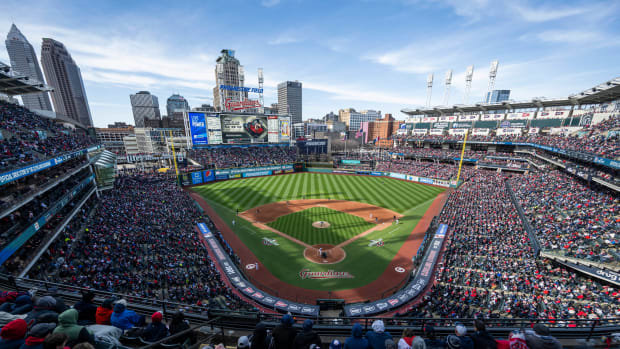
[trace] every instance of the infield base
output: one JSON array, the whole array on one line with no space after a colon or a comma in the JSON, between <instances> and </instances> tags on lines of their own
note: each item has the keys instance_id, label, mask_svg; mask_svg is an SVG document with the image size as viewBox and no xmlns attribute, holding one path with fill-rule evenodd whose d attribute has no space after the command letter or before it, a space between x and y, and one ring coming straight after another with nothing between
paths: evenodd
<instances>
[{"instance_id":1,"label":"infield base","mask_svg":"<svg viewBox=\"0 0 620 349\"><path fill-rule=\"evenodd\" d=\"M311 247L305 248L304 252L304 256L308 261L319 264L335 264L340 262L345 259L346 253L341 247L337 247L333 245L327 244L318 244ZM318 252L320 248L322 253Z\"/></svg>"}]
</instances>

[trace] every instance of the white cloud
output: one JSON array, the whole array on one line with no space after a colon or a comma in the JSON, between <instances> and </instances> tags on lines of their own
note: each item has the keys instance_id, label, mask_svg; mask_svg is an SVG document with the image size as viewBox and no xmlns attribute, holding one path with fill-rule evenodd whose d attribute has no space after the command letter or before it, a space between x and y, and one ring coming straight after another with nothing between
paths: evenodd
<instances>
[{"instance_id":1,"label":"white cloud","mask_svg":"<svg viewBox=\"0 0 620 349\"><path fill-rule=\"evenodd\" d=\"M262 6L267 7L272 7L278 5L280 2L280 0L262 0L261 3Z\"/></svg>"},{"instance_id":2,"label":"white cloud","mask_svg":"<svg viewBox=\"0 0 620 349\"><path fill-rule=\"evenodd\" d=\"M406 97L399 93L390 93L374 91L360 86L352 85L343 85L319 83L308 81L303 81L303 87L309 89L315 90L331 94L331 99L337 100L360 101L371 103L386 103L404 105L417 104L424 103L421 99L414 96Z\"/></svg>"},{"instance_id":3,"label":"white cloud","mask_svg":"<svg viewBox=\"0 0 620 349\"><path fill-rule=\"evenodd\" d=\"M301 41L303 40L299 37L291 33L282 33L275 38L271 40L267 41L269 45L281 45L285 44L296 43Z\"/></svg>"},{"instance_id":4,"label":"white cloud","mask_svg":"<svg viewBox=\"0 0 620 349\"><path fill-rule=\"evenodd\" d=\"M600 16L610 15L601 4L597 4L585 6L571 6L561 7L556 4L550 5L544 5L536 7L527 6L527 5L523 3L511 2L506 5L517 14L522 19L528 22L544 22L579 16L586 20L592 15L599 17Z\"/></svg>"}]
</instances>

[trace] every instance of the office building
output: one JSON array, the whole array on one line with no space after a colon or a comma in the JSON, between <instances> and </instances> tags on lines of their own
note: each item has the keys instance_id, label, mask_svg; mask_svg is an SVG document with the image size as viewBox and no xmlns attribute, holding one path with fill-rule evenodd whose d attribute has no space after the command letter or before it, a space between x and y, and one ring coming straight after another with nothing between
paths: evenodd
<instances>
[{"instance_id":1,"label":"office building","mask_svg":"<svg viewBox=\"0 0 620 349\"><path fill-rule=\"evenodd\" d=\"M155 125L159 125L159 121L161 120L158 98L147 91L142 91L130 95L130 100L135 124L136 128L151 127Z\"/></svg>"},{"instance_id":2,"label":"office building","mask_svg":"<svg viewBox=\"0 0 620 349\"><path fill-rule=\"evenodd\" d=\"M48 85L54 89L51 93L54 108L56 113L67 117L87 127L93 126L92 118L80 70L72 58L67 49L62 43L50 38L43 38L41 53L41 58L43 69Z\"/></svg>"},{"instance_id":3,"label":"office building","mask_svg":"<svg viewBox=\"0 0 620 349\"><path fill-rule=\"evenodd\" d=\"M492 91L487 93L485 100L485 103L500 103L500 102L509 100L511 90L494 90Z\"/></svg>"},{"instance_id":4,"label":"office building","mask_svg":"<svg viewBox=\"0 0 620 349\"><path fill-rule=\"evenodd\" d=\"M96 136L98 142L104 145L107 150L119 155L126 155L126 149L125 145L124 138L134 133L134 127L121 122L115 122L117 123L108 125L108 128L95 128Z\"/></svg>"},{"instance_id":5,"label":"office building","mask_svg":"<svg viewBox=\"0 0 620 349\"><path fill-rule=\"evenodd\" d=\"M302 123L302 83L298 81L286 81L278 84L278 113L281 115L290 115L291 119L291 123Z\"/></svg>"},{"instance_id":6,"label":"office building","mask_svg":"<svg viewBox=\"0 0 620 349\"><path fill-rule=\"evenodd\" d=\"M169 117L173 115L173 113L178 112L182 113L191 110L187 101L184 97L177 94L174 94L167 99L166 108L167 114Z\"/></svg>"},{"instance_id":7,"label":"office building","mask_svg":"<svg viewBox=\"0 0 620 349\"><path fill-rule=\"evenodd\" d=\"M29 78L27 79L44 83L43 75L33 47L15 25L14 23L8 33L5 43L10 60L11 68L20 74ZM29 109L34 110L43 110L52 111L52 106L49 97L47 93L32 93L30 94L25 94L21 96L24 106Z\"/></svg>"},{"instance_id":8,"label":"office building","mask_svg":"<svg viewBox=\"0 0 620 349\"><path fill-rule=\"evenodd\" d=\"M352 108L339 110L339 121L343 122L347 127L349 131L359 131L362 122L373 121L381 118L381 112L372 110L363 110L359 112Z\"/></svg>"},{"instance_id":9,"label":"office building","mask_svg":"<svg viewBox=\"0 0 620 349\"><path fill-rule=\"evenodd\" d=\"M248 92L237 91L225 89L221 90L219 85L224 85L238 87L244 87L244 71L243 67L235 56L235 50L224 49L216 60L215 79L216 85L213 89L214 106L217 111L226 111L226 101L237 102L248 99Z\"/></svg>"},{"instance_id":10,"label":"office building","mask_svg":"<svg viewBox=\"0 0 620 349\"><path fill-rule=\"evenodd\" d=\"M373 121L363 122L361 128L364 135L364 143L371 142L376 139L383 140L387 139L391 137L397 133L399 126L402 121L395 120L391 114L386 114L382 119L378 119Z\"/></svg>"},{"instance_id":11,"label":"office building","mask_svg":"<svg viewBox=\"0 0 620 349\"><path fill-rule=\"evenodd\" d=\"M215 107L212 106L208 104L203 104L199 107L195 107L190 111L197 112L216 112Z\"/></svg>"}]
</instances>

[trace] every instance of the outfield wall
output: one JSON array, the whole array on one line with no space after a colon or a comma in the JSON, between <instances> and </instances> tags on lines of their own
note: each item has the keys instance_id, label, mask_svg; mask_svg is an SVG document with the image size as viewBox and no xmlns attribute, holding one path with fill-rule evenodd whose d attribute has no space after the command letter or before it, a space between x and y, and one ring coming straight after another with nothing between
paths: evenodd
<instances>
[{"instance_id":1,"label":"outfield wall","mask_svg":"<svg viewBox=\"0 0 620 349\"><path fill-rule=\"evenodd\" d=\"M282 165L276 165L245 168L237 168L213 170L203 170L179 175L179 181L182 186L189 186L224 180L265 176L293 173L303 169L298 164L286 164ZM433 185L449 188L456 188L456 181L428 178L392 172L336 169L304 167L305 172L359 175L380 177L380 176Z\"/></svg>"}]
</instances>

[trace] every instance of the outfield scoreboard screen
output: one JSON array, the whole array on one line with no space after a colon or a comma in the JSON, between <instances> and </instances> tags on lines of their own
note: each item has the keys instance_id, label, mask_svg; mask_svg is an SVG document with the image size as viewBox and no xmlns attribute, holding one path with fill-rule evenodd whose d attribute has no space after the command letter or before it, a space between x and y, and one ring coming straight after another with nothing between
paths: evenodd
<instances>
[{"instance_id":1,"label":"outfield scoreboard screen","mask_svg":"<svg viewBox=\"0 0 620 349\"><path fill-rule=\"evenodd\" d=\"M290 141L291 130L290 127L290 117L286 116L224 113L212 113L190 112L188 115L189 127L193 145L198 147L211 145L226 144L280 143L286 143Z\"/></svg>"}]
</instances>

